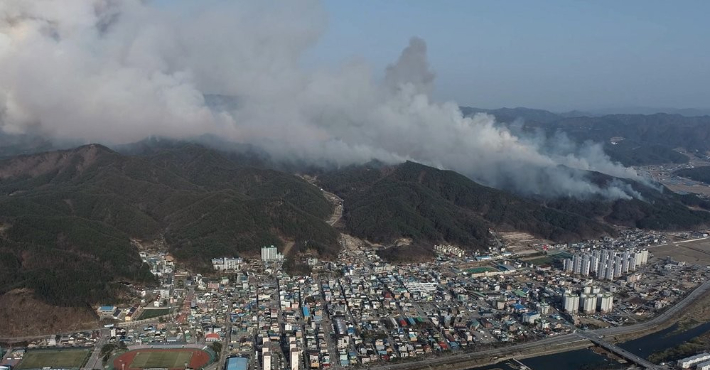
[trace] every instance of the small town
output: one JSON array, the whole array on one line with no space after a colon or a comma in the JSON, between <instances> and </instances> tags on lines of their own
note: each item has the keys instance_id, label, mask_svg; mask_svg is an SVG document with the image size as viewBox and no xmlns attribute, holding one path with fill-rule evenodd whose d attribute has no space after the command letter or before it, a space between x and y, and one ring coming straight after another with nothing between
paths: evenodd
<instances>
[{"instance_id":1,"label":"small town","mask_svg":"<svg viewBox=\"0 0 710 370\"><path fill-rule=\"evenodd\" d=\"M435 261L409 264L390 264L379 257L376 249L351 246L343 240L343 249L335 262L304 258L312 272L307 276L290 276L283 271L284 256L273 246L263 246L259 260L227 257L212 259L213 273L197 275L178 267L169 253L144 251L139 254L161 283L155 287L135 287L135 303L121 306L108 305L95 307L105 326L91 331L53 335L29 341L24 348L11 348L0 365L2 369L14 369L28 352L41 348L84 348L87 359L83 369L126 367L121 353L143 348L191 348L206 352L204 368L238 370L322 369L386 365L448 354L474 352L594 329L620 327L646 321L675 303L710 277L709 265L689 264L653 253L674 242L704 241L708 233L662 233L623 229L618 237L563 244L533 244L514 246L491 230L494 237L487 254L473 253L452 245L434 245ZM680 368L698 365L698 369L706 369L709 357L698 356L677 363Z\"/></svg>"}]
</instances>

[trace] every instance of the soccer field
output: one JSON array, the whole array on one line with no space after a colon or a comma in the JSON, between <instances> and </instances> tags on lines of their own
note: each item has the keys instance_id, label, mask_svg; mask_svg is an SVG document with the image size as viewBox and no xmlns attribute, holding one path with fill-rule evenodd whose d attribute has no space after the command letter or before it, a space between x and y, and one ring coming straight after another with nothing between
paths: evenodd
<instances>
[{"instance_id":1,"label":"soccer field","mask_svg":"<svg viewBox=\"0 0 710 370\"><path fill-rule=\"evenodd\" d=\"M152 351L150 352L138 352L130 365L130 368L184 368L185 364L190 362L193 353L185 351L164 351L158 352Z\"/></svg>"},{"instance_id":2,"label":"soccer field","mask_svg":"<svg viewBox=\"0 0 710 370\"><path fill-rule=\"evenodd\" d=\"M84 365L89 355L90 351L81 349L69 349L65 350L39 350L26 352L22 360L16 368L17 370L28 369L41 369L45 367L69 369L72 368L79 368Z\"/></svg>"}]
</instances>

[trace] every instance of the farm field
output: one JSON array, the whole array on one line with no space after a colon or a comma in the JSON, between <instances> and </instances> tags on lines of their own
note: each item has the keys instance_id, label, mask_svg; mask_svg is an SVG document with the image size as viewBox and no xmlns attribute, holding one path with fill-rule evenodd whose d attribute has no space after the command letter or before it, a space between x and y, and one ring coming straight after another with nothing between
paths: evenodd
<instances>
[{"instance_id":1,"label":"farm field","mask_svg":"<svg viewBox=\"0 0 710 370\"><path fill-rule=\"evenodd\" d=\"M701 239L685 242L675 242L660 246L649 248L649 251L656 257L661 258L670 257L676 261L680 261L692 264L710 265L710 239Z\"/></svg>"}]
</instances>

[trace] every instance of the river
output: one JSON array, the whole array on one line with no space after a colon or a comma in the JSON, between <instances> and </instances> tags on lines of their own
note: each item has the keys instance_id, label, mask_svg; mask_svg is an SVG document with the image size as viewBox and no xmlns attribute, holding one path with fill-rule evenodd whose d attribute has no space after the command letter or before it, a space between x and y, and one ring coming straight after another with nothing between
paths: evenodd
<instances>
[{"instance_id":1,"label":"river","mask_svg":"<svg viewBox=\"0 0 710 370\"><path fill-rule=\"evenodd\" d=\"M625 366L609 359L588 349L582 349L567 352L524 359L520 361L533 370L546 370L550 369L561 370L624 369ZM710 322L679 333L674 333L677 329L676 325L664 330L630 341L618 344L619 346L635 354L645 358L657 351L661 351L672 347L701 335L706 332L710 331ZM470 370L491 370L495 369L506 370L515 370L515 366L508 366L509 360L498 364L475 368Z\"/></svg>"}]
</instances>

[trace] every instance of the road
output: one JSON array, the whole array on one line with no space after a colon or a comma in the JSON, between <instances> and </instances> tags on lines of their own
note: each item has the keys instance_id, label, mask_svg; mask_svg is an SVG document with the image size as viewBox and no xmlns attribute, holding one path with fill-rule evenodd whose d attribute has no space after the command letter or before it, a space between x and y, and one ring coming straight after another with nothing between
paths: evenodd
<instances>
[{"instance_id":1,"label":"road","mask_svg":"<svg viewBox=\"0 0 710 370\"><path fill-rule=\"evenodd\" d=\"M99 337L96 343L93 351L91 356L82 369L84 370L97 369L103 369L102 360L100 354L102 348L107 342L110 336L110 329L104 329L99 329Z\"/></svg>"},{"instance_id":2,"label":"road","mask_svg":"<svg viewBox=\"0 0 710 370\"><path fill-rule=\"evenodd\" d=\"M655 329L669 320L686 308L690 304L697 299L710 290L710 281L706 281L694 290L679 302L661 314L650 320L633 325L600 329L594 330L594 332L602 337L616 335L623 335Z\"/></svg>"}]
</instances>

